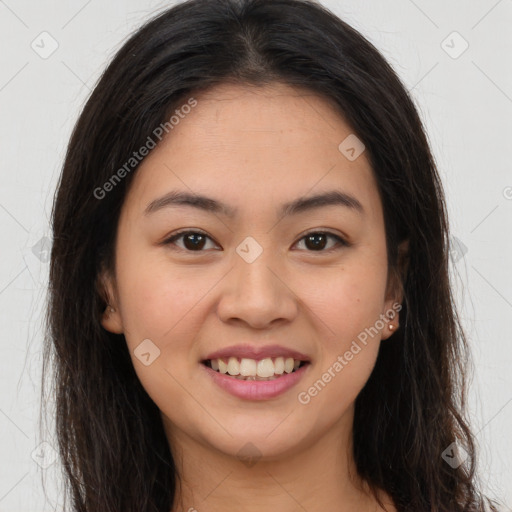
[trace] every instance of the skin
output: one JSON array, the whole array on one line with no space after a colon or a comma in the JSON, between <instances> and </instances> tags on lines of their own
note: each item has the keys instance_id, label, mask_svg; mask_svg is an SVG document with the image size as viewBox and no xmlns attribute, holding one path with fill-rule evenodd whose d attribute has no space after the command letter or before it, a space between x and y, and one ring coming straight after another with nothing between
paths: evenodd
<instances>
[{"instance_id":1,"label":"skin","mask_svg":"<svg viewBox=\"0 0 512 512\"><path fill-rule=\"evenodd\" d=\"M124 333L138 378L159 409L181 478L174 510L209 512L279 510L284 512L336 510L342 512L383 510L356 473L351 448L354 401L373 370L380 344L398 328L398 315L393 319L394 331L385 325L307 405L299 403L297 393L308 390L364 330L402 299L388 273L383 210L372 170L364 152L351 162L337 148L353 132L328 101L310 92L280 84L256 88L225 83L195 97L199 103L141 163L121 210L116 243L115 275L103 274L104 285L114 311L106 310L101 323L107 331ZM245 342L256 345L280 344L308 355L313 362L298 385L272 400L256 401L239 399L212 384L199 361L214 350ZM239 210L233 219L187 206L172 206L144 216L144 209L153 200L174 189L210 196ZM341 205L327 206L279 219L275 209L285 202L335 188L358 198L364 209L362 214ZM194 251L183 237L168 245L160 243L182 228L204 231L208 237L201 249ZM235 248L249 235L264 249L252 264L240 257ZM134 349L146 338L160 349L160 355L147 367L134 355ZM327 231L348 240L351 246L341 246L336 239L327 238L319 250L305 240L306 233ZM252 464L244 463L237 453L250 442L260 457ZM379 494L389 512L396 510L386 493Z\"/></svg>"}]
</instances>

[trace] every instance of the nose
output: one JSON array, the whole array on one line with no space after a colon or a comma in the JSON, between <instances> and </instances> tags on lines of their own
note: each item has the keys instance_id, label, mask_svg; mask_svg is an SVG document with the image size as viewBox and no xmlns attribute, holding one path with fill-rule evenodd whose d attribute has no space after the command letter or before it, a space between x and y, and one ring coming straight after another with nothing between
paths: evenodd
<instances>
[{"instance_id":1,"label":"nose","mask_svg":"<svg viewBox=\"0 0 512 512\"><path fill-rule=\"evenodd\" d=\"M266 255L270 255L270 250L266 249L255 261L249 263L235 253L233 267L222 282L223 288L217 311L218 317L224 322L231 323L242 322L255 329L263 329L280 322L291 322L296 316L299 309L296 295L287 282L287 277L279 265Z\"/></svg>"}]
</instances>

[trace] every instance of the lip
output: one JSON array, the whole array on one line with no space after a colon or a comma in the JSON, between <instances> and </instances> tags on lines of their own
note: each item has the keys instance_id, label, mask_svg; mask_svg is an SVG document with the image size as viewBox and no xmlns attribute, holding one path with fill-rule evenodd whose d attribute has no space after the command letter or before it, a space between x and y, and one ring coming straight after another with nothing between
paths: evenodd
<instances>
[{"instance_id":1,"label":"lip","mask_svg":"<svg viewBox=\"0 0 512 512\"><path fill-rule=\"evenodd\" d=\"M268 381L246 381L237 379L218 372L213 370L204 364L200 364L200 366L209 378L222 389L235 396L247 400L267 400L278 396L286 392L298 383L304 376L312 364L306 364L290 374L286 374L274 380Z\"/></svg>"},{"instance_id":2,"label":"lip","mask_svg":"<svg viewBox=\"0 0 512 512\"><path fill-rule=\"evenodd\" d=\"M311 362L309 357L295 350L278 345L260 346L253 346L247 344L243 345L238 345L225 348L215 351L201 360L222 359L226 359L230 357L245 358L259 360L266 358L274 358L278 357L291 358L307 362Z\"/></svg>"}]
</instances>

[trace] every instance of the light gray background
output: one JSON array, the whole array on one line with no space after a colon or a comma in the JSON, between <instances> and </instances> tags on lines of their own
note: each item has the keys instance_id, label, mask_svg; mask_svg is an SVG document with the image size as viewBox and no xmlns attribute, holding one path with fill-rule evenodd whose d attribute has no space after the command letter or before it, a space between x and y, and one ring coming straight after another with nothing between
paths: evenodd
<instances>
[{"instance_id":1,"label":"light gray background","mask_svg":"<svg viewBox=\"0 0 512 512\"><path fill-rule=\"evenodd\" d=\"M471 418L479 445L481 481L489 494L512 504L512 337L509 330L512 313L511 231L512 209L512 177L510 155L512 128L512 0L457 1L395 0L364 2L353 0L327 1L322 2L370 39L392 64L413 96L424 120L445 186L454 241L453 273L464 324L472 346L475 370L469 397ZM0 212L1 263L0 268L0 386L0 512L53 510L61 495L57 487L58 463L51 464L55 441L49 433L40 439L38 425L43 310L48 266L44 251L51 234L49 227L50 209L68 138L82 105L105 66L128 35L152 14L173 3L145 0L110 2L95 0L52 1L0 0L0 159L1 163ZM59 46L53 54L47 55L54 40ZM47 500L42 489L42 476L47 483ZM460 55L466 40L470 47Z\"/></svg>"}]
</instances>

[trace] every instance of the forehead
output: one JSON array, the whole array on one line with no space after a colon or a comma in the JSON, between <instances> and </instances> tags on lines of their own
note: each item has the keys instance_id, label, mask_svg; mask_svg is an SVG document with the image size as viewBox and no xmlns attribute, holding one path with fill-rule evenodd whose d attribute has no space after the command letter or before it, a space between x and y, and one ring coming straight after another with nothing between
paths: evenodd
<instances>
[{"instance_id":1,"label":"forehead","mask_svg":"<svg viewBox=\"0 0 512 512\"><path fill-rule=\"evenodd\" d=\"M227 203L247 209L264 208L263 198L269 201L281 198L282 202L320 190L338 188L357 196L371 210L378 199L373 172L364 151L355 159L349 159L340 149L340 144L354 137L353 131L338 112L333 102L311 91L280 84L258 87L224 84L192 96L198 105L179 116L179 120L159 144L145 158L138 169L127 200L136 200L139 211L143 211L149 201L169 190L178 188L188 192L224 198Z\"/></svg>"},{"instance_id":2,"label":"forehead","mask_svg":"<svg viewBox=\"0 0 512 512\"><path fill-rule=\"evenodd\" d=\"M284 143L293 145L311 141L307 149L311 150L313 144L317 144L320 138L324 140L324 145L331 144L337 149L340 132L352 132L339 113L334 102L310 90L278 83L260 87L231 84L222 84L195 96L198 105L188 118L186 129L177 130L174 134L175 143L180 136L189 138L194 136L203 137L206 144L210 141L216 145L237 146L242 152L244 147L255 146L271 147L279 152L284 152L289 148Z\"/></svg>"}]
</instances>

